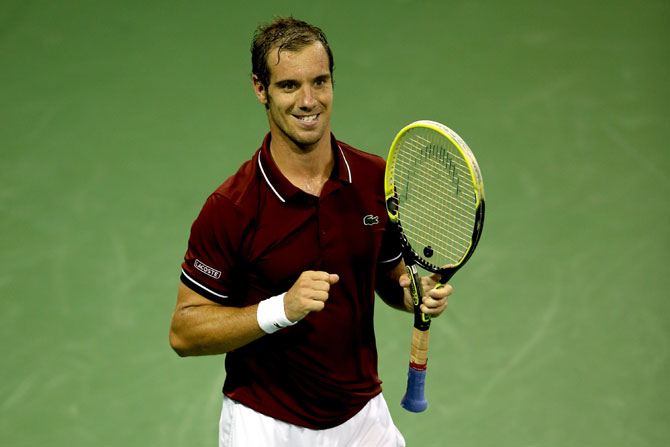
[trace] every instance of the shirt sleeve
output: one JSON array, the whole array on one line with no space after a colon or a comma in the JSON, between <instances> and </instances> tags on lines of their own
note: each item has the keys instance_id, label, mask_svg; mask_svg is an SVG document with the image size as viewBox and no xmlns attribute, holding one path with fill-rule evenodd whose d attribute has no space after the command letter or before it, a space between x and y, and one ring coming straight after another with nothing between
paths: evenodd
<instances>
[{"instance_id":1,"label":"shirt sleeve","mask_svg":"<svg viewBox=\"0 0 670 447\"><path fill-rule=\"evenodd\" d=\"M378 259L378 263L381 268L385 270L389 270L396 266L400 261L402 257L402 248L400 232L397 225L388 220L386 224Z\"/></svg>"},{"instance_id":2,"label":"shirt sleeve","mask_svg":"<svg viewBox=\"0 0 670 447\"><path fill-rule=\"evenodd\" d=\"M238 267L238 249L241 238L241 230L244 226L240 215L233 203L219 194L214 193L210 196L205 203L199 215L192 225L186 253L182 264L181 281L188 287L199 294L220 304L231 304L230 296L233 289L233 284L232 280L235 276L235 271Z\"/></svg>"}]
</instances>

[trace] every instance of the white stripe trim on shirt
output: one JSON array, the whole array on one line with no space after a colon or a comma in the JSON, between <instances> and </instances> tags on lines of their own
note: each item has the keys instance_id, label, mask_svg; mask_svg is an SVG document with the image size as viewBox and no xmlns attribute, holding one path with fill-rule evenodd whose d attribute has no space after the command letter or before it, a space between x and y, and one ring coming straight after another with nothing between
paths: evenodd
<instances>
[{"instance_id":1,"label":"white stripe trim on shirt","mask_svg":"<svg viewBox=\"0 0 670 447\"><path fill-rule=\"evenodd\" d=\"M402 253L399 254L391 259L387 260L379 261L378 259L378 263L384 264L386 263L390 263L396 261L400 259L402 255Z\"/></svg>"},{"instance_id":2,"label":"white stripe trim on shirt","mask_svg":"<svg viewBox=\"0 0 670 447\"><path fill-rule=\"evenodd\" d=\"M286 201L278 192L269 180L266 174L261 161L260 152L258 158L258 164L262 174L266 182L271 189L281 202L285 203ZM351 183L353 182L350 167L348 162L341 147L338 145L339 150L345 163L348 173L349 182Z\"/></svg>"},{"instance_id":3,"label":"white stripe trim on shirt","mask_svg":"<svg viewBox=\"0 0 670 447\"><path fill-rule=\"evenodd\" d=\"M262 165L261 161L260 152L258 155L258 164L264 178L267 183L276 196L280 199L281 202L285 203L285 199L281 196L271 183L268 178L266 174Z\"/></svg>"},{"instance_id":4,"label":"white stripe trim on shirt","mask_svg":"<svg viewBox=\"0 0 670 447\"><path fill-rule=\"evenodd\" d=\"M399 254L399 255L392 258L386 261L377 261L377 264L387 264L390 262L396 261L402 257L402 253Z\"/></svg>"},{"instance_id":5,"label":"white stripe trim on shirt","mask_svg":"<svg viewBox=\"0 0 670 447\"><path fill-rule=\"evenodd\" d=\"M344 161L348 171L349 181L351 183L352 183L352 179L351 172L348 162L345 156L343 151L339 145L338 144L338 149L339 149Z\"/></svg>"},{"instance_id":6,"label":"white stripe trim on shirt","mask_svg":"<svg viewBox=\"0 0 670 447\"><path fill-rule=\"evenodd\" d=\"M182 269L182 274L189 280L194 284L203 289L211 293L216 296L220 297L221 298L228 298L228 296L217 293L199 283L192 278L185 272L183 268Z\"/></svg>"}]
</instances>

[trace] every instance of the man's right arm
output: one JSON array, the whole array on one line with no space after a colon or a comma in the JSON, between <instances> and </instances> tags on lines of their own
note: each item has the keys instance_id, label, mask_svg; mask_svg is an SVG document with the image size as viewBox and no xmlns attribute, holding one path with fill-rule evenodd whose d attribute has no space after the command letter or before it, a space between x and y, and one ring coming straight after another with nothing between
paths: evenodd
<instances>
[{"instance_id":1,"label":"man's right arm","mask_svg":"<svg viewBox=\"0 0 670 447\"><path fill-rule=\"evenodd\" d=\"M202 296L180 282L176 306L172 318L170 330L170 345L181 357L188 356L222 354L243 346L265 335L264 331L260 328L257 322L257 305L239 308L220 305Z\"/></svg>"},{"instance_id":2,"label":"man's right arm","mask_svg":"<svg viewBox=\"0 0 670 447\"><path fill-rule=\"evenodd\" d=\"M170 330L170 345L181 356L189 356L223 354L252 342L266 334L259 325L257 317L258 304L240 308L220 305L202 296L180 282L176 307L173 314ZM322 310L329 296L330 286L340 281L338 275L320 271L306 271L301 274L294 284L284 296L284 314L292 323L303 319L310 313Z\"/></svg>"}]
</instances>

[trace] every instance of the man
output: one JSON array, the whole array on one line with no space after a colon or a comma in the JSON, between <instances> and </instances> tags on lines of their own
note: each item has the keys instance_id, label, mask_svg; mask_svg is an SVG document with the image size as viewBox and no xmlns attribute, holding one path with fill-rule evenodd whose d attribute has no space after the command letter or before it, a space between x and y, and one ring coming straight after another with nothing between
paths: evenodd
<instances>
[{"instance_id":1,"label":"man","mask_svg":"<svg viewBox=\"0 0 670 447\"><path fill-rule=\"evenodd\" d=\"M220 424L220 445L259 446L403 446L405 442L393 423L381 393L373 325L374 289L391 307L412 311L408 279L400 254L398 236L387 223L383 192L384 159L357 150L333 137L330 127L333 95L333 56L322 30L292 18L280 18L256 31L252 46L252 82L257 98L265 106L271 130L256 154L210 196L192 227L170 333L171 346L182 356L227 353L223 406ZM422 282L427 293L422 306L423 311L436 317L445 309L451 286L432 291L436 277L425 277Z\"/></svg>"}]
</instances>

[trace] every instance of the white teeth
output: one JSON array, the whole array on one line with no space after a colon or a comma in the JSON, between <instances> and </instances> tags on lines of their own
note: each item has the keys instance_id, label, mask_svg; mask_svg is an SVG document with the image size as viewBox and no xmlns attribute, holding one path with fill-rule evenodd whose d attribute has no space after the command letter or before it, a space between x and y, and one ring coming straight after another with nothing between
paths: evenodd
<instances>
[{"instance_id":1,"label":"white teeth","mask_svg":"<svg viewBox=\"0 0 670 447\"><path fill-rule=\"evenodd\" d=\"M302 116L298 118L303 121L308 122L314 121L317 117L317 115L313 115L309 116Z\"/></svg>"}]
</instances>

